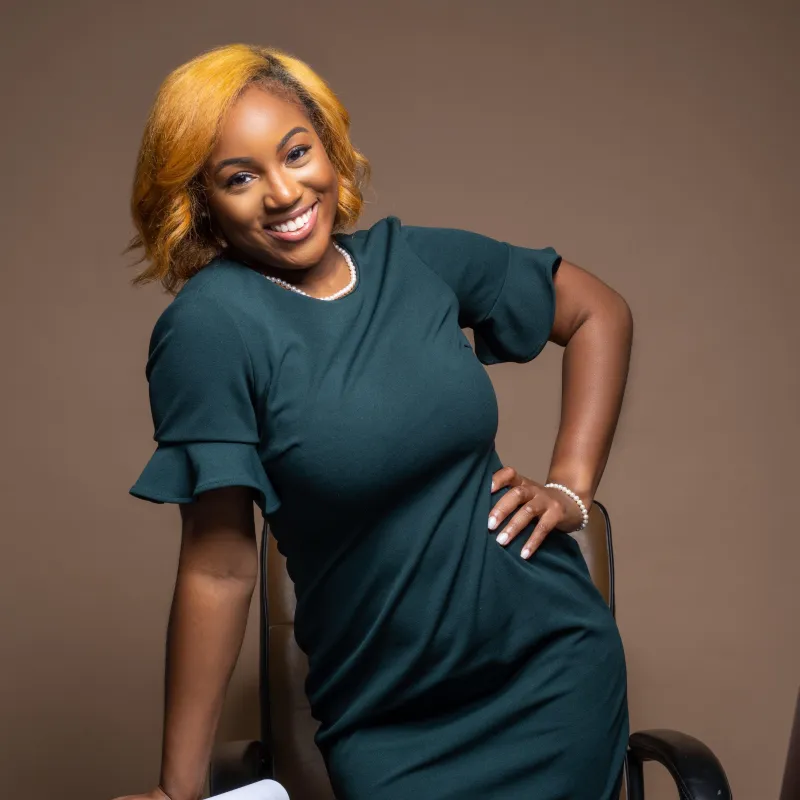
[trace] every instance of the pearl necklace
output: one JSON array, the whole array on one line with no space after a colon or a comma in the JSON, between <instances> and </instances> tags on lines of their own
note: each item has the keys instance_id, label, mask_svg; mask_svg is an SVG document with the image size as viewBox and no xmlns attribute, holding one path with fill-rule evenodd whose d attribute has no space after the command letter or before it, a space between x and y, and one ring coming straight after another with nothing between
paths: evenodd
<instances>
[{"instance_id":1,"label":"pearl necklace","mask_svg":"<svg viewBox=\"0 0 800 800\"><path fill-rule=\"evenodd\" d=\"M349 293L355 285L357 280L357 275L355 266L350 254L335 241L332 242L336 250L343 255L348 265L351 277L347 286L333 294L325 297L315 297L290 283L276 277L263 274L269 280L299 294L309 297L316 300L329 301L335 300Z\"/></svg>"}]
</instances>

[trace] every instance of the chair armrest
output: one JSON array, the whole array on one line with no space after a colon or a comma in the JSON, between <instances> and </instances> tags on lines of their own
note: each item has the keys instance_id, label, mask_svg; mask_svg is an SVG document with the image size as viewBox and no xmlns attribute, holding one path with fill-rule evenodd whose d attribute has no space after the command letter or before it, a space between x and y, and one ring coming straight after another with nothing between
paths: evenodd
<instances>
[{"instance_id":1,"label":"chair armrest","mask_svg":"<svg viewBox=\"0 0 800 800\"><path fill-rule=\"evenodd\" d=\"M232 741L217 744L214 748L209 771L209 789L212 796L237 789L266 778L270 779L266 748L258 741Z\"/></svg>"},{"instance_id":2,"label":"chair armrest","mask_svg":"<svg viewBox=\"0 0 800 800\"><path fill-rule=\"evenodd\" d=\"M661 764L669 771L676 783L682 800L731 800L732 794L726 775L720 762L711 750L701 741L684 733L663 729L636 732L630 736L628 753L629 769L629 780L633 783L631 795L632 800L639 791L643 797L642 772L642 762L652 760Z\"/></svg>"}]
</instances>

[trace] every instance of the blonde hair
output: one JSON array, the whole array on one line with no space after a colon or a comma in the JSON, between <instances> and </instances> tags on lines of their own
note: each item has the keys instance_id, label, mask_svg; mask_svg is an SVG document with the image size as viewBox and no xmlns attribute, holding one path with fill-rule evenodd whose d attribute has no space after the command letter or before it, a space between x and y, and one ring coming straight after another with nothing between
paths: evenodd
<instances>
[{"instance_id":1,"label":"blonde hair","mask_svg":"<svg viewBox=\"0 0 800 800\"><path fill-rule=\"evenodd\" d=\"M142 249L144 254L136 263L147 260L151 263L131 281L135 285L159 280L167 291L174 295L183 283L221 252L221 245L212 230L200 174L216 142L224 116L245 89L254 83L301 105L313 125L339 178L339 194L333 232L338 232L357 222L363 206L363 193L371 174L369 161L352 144L349 137L350 119L348 112L323 79L304 62L278 49L233 43L207 51L174 70L161 85L144 129L135 171L131 201L131 213L137 233L123 252Z\"/></svg>"}]
</instances>

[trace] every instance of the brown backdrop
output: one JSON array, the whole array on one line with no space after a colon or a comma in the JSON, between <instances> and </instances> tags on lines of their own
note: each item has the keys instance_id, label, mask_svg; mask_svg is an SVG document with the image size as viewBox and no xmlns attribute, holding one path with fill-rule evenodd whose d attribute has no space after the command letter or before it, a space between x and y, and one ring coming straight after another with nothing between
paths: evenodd
<instances>
[{"instance_id":1,"label":"brown backdrop","mask_svg":"<svg viewBox=\"0 0 800 800\"><path fill-rule=\"evenodd\" d=\"M706 740L723 759L738 798L771 798L778 792L800 673L797 568L798 324L798 13L792 2L402 2L138 2L51 2L17 8L3 26L2 297L2 508L3 512L0 794L29 800L103 798L152 785L158 763L164 633L179 541L177 509L138 502L126 493L153 448L144 369L149 331L168 299L156 288L132 290L121 250L132 232L126 209L136 147L155 90L168 71L206 48L237 40L277 45L310 62L330 81L352 113L354 140L373 160L376 180L361 227L393 212L409 223L460 226L529 246L552 245L620 290L633 307L637 325L631 381L612 458L598 496L612 513L617 546L619 618L629 660L632 724L681 728ZM558 419L560 350L551 344L534 364L491 367L501 406L500 457L533 478L544 478ZM232 686L220 735L237 738L255 733L256 641L251 630ZM652 766L653 798L675 797L657 766Z\"/></svg>"}]
</instances>

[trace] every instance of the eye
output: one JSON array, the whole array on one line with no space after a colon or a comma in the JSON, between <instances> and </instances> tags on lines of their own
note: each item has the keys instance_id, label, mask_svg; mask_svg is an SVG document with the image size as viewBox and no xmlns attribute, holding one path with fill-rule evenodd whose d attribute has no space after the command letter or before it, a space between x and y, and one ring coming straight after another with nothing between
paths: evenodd
<instances>
[{"instance_id":1,"label":"eye","mask_svg":"<svg viewBox=\"0 0 800 800\"><path fill-rule=\"evenodd\" d=\"M225 186L228 187L239 187L247 184L240 183L238 179L245 177L250 177L250 174L245 172L238 172L233 175L226 181Z\"/></svg>"},{"instance_id":2,"label":"eye","mask_svg":"<svg viewBox=\"0 0 800 800\"><path fill-rule=\"evenodd\" d=\"M311 149L311 146L302 145L294 148L289 152L288 157L291 163L292 163L300 158L305 155L307 151ZM292 158L292 156L298 154L296 158Z\"/></svg>"}]
</instances>

